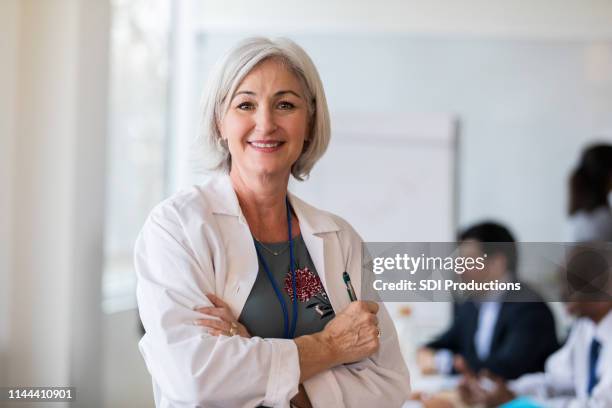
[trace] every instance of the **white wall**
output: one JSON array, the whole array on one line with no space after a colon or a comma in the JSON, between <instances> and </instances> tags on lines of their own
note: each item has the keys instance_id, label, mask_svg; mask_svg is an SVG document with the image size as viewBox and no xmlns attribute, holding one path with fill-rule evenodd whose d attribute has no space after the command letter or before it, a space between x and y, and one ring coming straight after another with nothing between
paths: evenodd
<instances>
[{"instance_id":1,"label":"white wall","mask_svg":"<svg viewBox=\"0 0 612 408\"><path fill-rule=\"evenodd\" d=\"M2 297L4 315L0 332L6 343L2 350L5 360L0 369L4 375L2 385L49 385L77 387L79 406L100 406L100 279L102 268L102 241L107 94L109 2L94 0L57 0L51 1L19 0L1 3L0 15L13 23L0 25L8 29L8 36L3 35L2 60L10 61L1 76L2 84L7 80L13 85L2 89L0 112L3 125L2 155L10 155L9 160L2 160L2 209L9 208L7 223L2 222L2 264L2 290L11 294L8 298Z\"/></svg>"},{"instance_id":2,"label":"white wall","mask_svg":"<svg viewBox=\"0 0 612 408\"><path fill-rule=\"evenodd\" d=\"M605 0L429 0L386 0L374 2L370 0L340 0L334 1L320 0L290 2L278 0L264 0L256 2L241 0L229 2L221 0L197 1L196 18L203 29L218 30L277 30L285 32L395 32L425 34L467 34L471 35L537 38L591 39L612 37L612 2Z\"/></svg>"}]
</instances>

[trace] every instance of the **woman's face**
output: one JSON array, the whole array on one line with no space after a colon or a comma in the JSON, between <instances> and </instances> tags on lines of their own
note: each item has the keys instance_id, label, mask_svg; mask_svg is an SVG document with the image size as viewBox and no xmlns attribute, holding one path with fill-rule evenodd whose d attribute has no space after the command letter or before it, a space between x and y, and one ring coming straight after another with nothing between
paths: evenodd
<instances>
[{"instance_id":1,"label":"woman's face","mask_svg":"<svg viewBox=\"0 0 612 408\"><path fill-rule=\"evenodd\" d=\"M294 74L277 61L270 59L259 64L247 75L239 86L219 127L222 137L227 140L228 146L232 159L232 167L231 171L246 175L288 175L293 164L301 154L308 128L308 113L307 104L301 84Z\"/></svg>"}]
</instances>

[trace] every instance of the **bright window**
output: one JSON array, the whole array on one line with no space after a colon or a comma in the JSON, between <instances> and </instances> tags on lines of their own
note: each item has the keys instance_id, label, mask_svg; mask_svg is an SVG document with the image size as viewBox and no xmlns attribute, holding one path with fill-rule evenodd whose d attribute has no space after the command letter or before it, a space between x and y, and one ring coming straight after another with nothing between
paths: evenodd
<instances>
[{"instance_id":1,"label":"bright window","mask_svg":"<svg viewBox=\"0 0 612 408\"><path fill-rule=\"evenodd\" d=\"M103 309L108 313L135 307L135 279L132 256L133 245L137 235L150 209L164 197L167 186L167 174L169 55L169 44L171 17L171 0L112 0L112 5L109 140L107 168L107 203L105 245L105 269L103 277Z\"/></svg>"}]
</instances>

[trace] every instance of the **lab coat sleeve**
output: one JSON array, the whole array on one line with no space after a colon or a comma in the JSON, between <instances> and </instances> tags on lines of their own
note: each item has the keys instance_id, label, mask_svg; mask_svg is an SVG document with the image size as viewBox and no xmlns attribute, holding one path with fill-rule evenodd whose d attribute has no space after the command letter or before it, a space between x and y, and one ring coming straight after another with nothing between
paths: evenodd
<instances>
[{"instance_id":1,"label":"lab coat sleeve","mask_svg":"<svg viewBox=\"0 0 612 408\"><path fill-rule=\"evenodd\" d=\"M605 408L612 407L612 376L607 372L593 390L592 394L588 397L579 398L573 395L575 390L561 389L559 384L554 388L550 388L550 382L548 383L549 387L547 392L548 396L536 395L534 401L542 406L550 408ZM542 376L544 374L534 374Z\"/></svg>"},{"instance_id":2,"label":"lab coat sleeve","mask_svg":"<svg viewBox=\"0 0 612 408\"><path fill-rule=\"evenodd\" d=\"M593 390L592 395L587 399L571 399L567 405L568 408L607 408L612 407L612 376L609 370L603 376Z\"/></svg>"},{"instance_id":3,"label":"lab coat sleeve","mask_svg":"<svg viewBox=\"0 0 612 408\"><path fill-rule=\"evenodd\" d=\"M321 373L306 381L304 385L314 408L333 407L359 408L364 407L401 407L410 396L410 384L408 371L401 355L394 327L384 305L382 305L378 314L381 333L381 345L379 351L371 357L356 363L338 366Z\"/></svg>"},{"instance_id":4,"label":"lab coat sleeve","mask_svg":"<svg viewBox=\"0 0 612 408\"><path fill-rule=\"evenodd\" d=\"M254 407L260 405L272 407L288 407L290 399L297 393L300 373L297 347L292 340L213 336L209 335L206 328L192 324L195 319L205 317L193 310L194 306L211 305L204 294L216 292L212 263L203 262L210 254L196 256L192 251L176 210L167 205L154 210L141 231L135 247L135 264L138 281L137 296L140 315L146 332L139 345L155 387L155 398L158 406L187 407ZM205 247L197 251L208 251Z\"/></svg>"},{"instance_id":5,"label":"lab coat sleeve","mask_svg":"<svg viewBox=\"0 0 612 408\"><path fill-rule=\"evenodd\" d=\"M305 387L314 408L335 407L359 408L364 407L401 407L410 395L410 380L407 367L400 351L396 330L384 303L379 302L379 311L377 315L381 334L379 351L370 357L359 362L337 366L321 373L304 382ZM346 221L336 216L336 220L343 228L339 238L343 243L348 244L345 249L350 260L348 270L357 292L361 293L361 247L362 239Z\"/></svg>"}]
</instances>

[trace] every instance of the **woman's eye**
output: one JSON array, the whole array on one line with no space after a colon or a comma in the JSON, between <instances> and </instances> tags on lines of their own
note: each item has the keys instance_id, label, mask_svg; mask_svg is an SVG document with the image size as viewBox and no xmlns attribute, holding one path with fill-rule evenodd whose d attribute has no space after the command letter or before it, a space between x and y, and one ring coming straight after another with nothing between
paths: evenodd
<instances>
[{"instance_id":1,"label":"woman's eye","mask_svg":"<svg viewBox=\"0 0 612 408\"><path fill-rule=\"evenodd\" d=\"M237 109L242 110L251 110L255 107L254 106L251 102L242 102L244 103L240 103L237 107Z\"/></svg>"},{"instance_id":2,"label":"woman's eye","mask_svg":"<svg viewBox=\"0 0 612 408\"><path fill-rule=\"evenodd\" d=\"M294 108L295 106L295 105L289 102L283 101L285 102L281 102L278 104L278 108L284 110L289 110Z\"/></svg>"}]
</instances>

